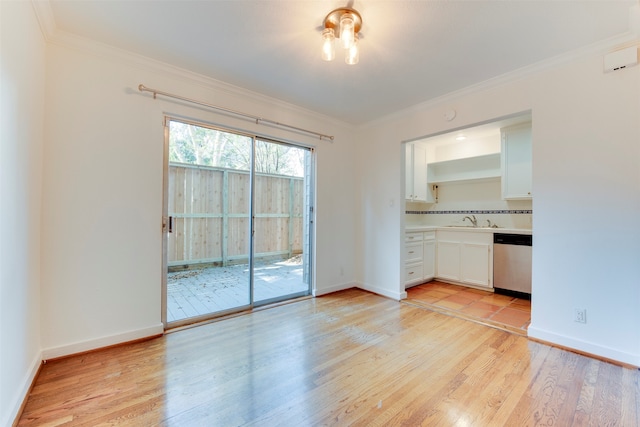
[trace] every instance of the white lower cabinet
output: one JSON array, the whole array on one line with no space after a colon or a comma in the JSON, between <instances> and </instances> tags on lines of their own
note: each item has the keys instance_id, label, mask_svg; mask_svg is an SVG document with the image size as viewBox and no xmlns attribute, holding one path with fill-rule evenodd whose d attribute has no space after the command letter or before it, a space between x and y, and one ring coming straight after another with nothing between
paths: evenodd
<instances>
[{"instance_id":1,"label":"white lower cabinet","mask_svg":"<svg viewBox=\"0 0 640 427\"><path fill-rule=\"evenodd\" d=\"M431 232L433 233L433 238L429 239L425 238L423 245L424 262L423 265L424 281L432 280L435 276L436 242L435 236L435 232Z\"/></svg>"},{"instance_id":2,"label":"white lower cabinet","mask_svg":"<svg viewBox=\"0 0 640 427\"><path fill-rule=\"evenodd\" d=\"M490 288L492 287L492 270L491 241L489 242L462 242L461 247L461 280L463 283ZM485 236L492 236L490 233Z\"/></svg>"},{"instance_id":3,"label":"white lower cabinet","mask_svg":"<svg viewBox=\"0 0 640 427\"><path fill-rule=\"evenodd\" d=\"M437 267L436 276L441 279L456 281L461 281L460 270L460 262L461 256L460 249L460 242L456 240L445 240L440 236L437 243Z\"/></svg>"},{"instance_id":4,"label":"white lower cabinet","mask_svg":"<svg viewBox=\"0 0 640 427\"><path fill-rule=\"evenodd\" d=\"M492 233L439 230L437 241L437 266L435 277L447 281L483 288L493 288L493 277L492 249L493 235Z\"/></svg>"},{"instance_id":5,"label":"white lower cabinet","mask_svg":"<svg viewBox=\"0 0 640 427\"><path fill-rule=\"evenodd\" d=\"M424 258L423 251L423 244L422 240L418 241L405 243L405 264L422 263Z\"/></svg>"},{"instance_id":6,"label":"white lower cabinet","mask_svg":"<svg viewBox=\"0 0 640 427\"><path fill-rule=\"evenodd\" d=\"M423 267L423 263L419 263L412 265L405 265L405 289L409 287L417 285L423 283L422 277L424 273Z\"/></svg>"},{"instance_id":7,"label":"white lower cabinet","mask_svg":"<svg viewBox=\"0 0 640 427\"><path fill-rule=\"evenodd\" d=\"M404 280L405 288L423 283L432 279L435 277L435 246L436 238L435 231L431 231L419 232L414 231L405 233L405 244L404 251L405 269Z\"/></svg>"}]
</instances>

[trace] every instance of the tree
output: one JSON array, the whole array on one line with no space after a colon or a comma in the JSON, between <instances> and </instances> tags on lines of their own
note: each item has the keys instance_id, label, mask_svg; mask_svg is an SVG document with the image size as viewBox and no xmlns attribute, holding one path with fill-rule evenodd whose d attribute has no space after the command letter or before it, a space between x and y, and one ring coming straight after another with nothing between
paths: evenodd
<instances>
[{"instance_id":1,"label":"tree","mask_svg":"<svg viewBox=\"0 0 640 427\"><path fill-rule=\"evenodd\" d=\"M173 121L170 121L169 161L176 162L226 168L240 170L250 170L251 164L251 138L246 136ZM255 166L257 172L293 176L304 176L304 157L306 150L286 145L257 140L255 150Z\"/></svg>"}]
</instances>

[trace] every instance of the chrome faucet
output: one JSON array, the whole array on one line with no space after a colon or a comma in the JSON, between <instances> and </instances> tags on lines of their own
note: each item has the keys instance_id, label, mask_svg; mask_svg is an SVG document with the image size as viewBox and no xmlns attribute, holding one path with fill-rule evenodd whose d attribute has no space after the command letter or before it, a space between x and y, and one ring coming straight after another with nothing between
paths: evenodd
<instances>
[{"instance_id":1,"label":"chrome faucet","mask_svg":"<svg viewBox=\"0 0 640 427\"><path fill-rule=\"evenodd\" d=\"M472 224L473 227L477 227L477 220L474 214L470 216L472 217L466 216L463 218L463 222L468 219Z\"/></svg>"},{"instance_id":2,"label":"chrome faucet","mask_svg":"<svg viewBox=\"0 0 640 427\"><path fill-rule=\"evenodd\" d=\"M499 228L497 224L492 224L490 220L488 219L486 220L488 224L489 229L490 228Z\"/></svg>"}]
</instances>

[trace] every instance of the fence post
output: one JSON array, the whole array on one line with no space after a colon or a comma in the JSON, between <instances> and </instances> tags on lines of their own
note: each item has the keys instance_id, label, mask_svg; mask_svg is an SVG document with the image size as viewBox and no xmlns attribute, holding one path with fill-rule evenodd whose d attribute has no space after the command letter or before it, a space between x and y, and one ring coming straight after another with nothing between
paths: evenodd
<instances>
[{"instance_id":1,"label":"fence post","mask_svg":"<svg viewBox=\"0 0 640 427\"><path fill-rule=\"evenodd\" d=\"M289 211L288 244L288 258L291 258L293 253L293 246L294 218L294 182L293 178L289 178Z\"/></svg>"},{"instance_id":2,"label":"fence post","mask_svg":"<svg viewBox=\"0 0 640 427\"><path fill-rule=\"evenodd\" d=\"M229 171L225 169L223 172L223 178L222 201L223 206L222 219L222 247L221 249L222 265L225 266L227 265L228 250L228 217L229 213L228 192L229 179L228 175Z\"/></svg>"}]
</instances>

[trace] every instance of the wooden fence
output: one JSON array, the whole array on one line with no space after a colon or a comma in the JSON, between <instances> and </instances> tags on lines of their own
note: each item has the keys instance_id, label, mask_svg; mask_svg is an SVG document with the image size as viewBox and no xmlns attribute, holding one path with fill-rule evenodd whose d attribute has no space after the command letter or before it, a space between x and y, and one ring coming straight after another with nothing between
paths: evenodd
<instances>
[{"instance_id":1,"label":"wooden fence","mask_svg":"<svg viewBox=\"0 0 640 427\"><path fill-rule=\"evenodd\" d=\"M187 268L195 264L226 264L247 262L249 250L249 220L250 180L249 172L229 169L170 163L169 168L168 211L173 218L173 233L169 233L168 244L168 266ZM256 258L275 257L283 258L302 253L303 236L304 178L262 174L257 173L255 179L255 250Z\"/></svg>"}]
</instances>

